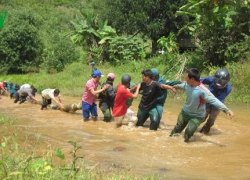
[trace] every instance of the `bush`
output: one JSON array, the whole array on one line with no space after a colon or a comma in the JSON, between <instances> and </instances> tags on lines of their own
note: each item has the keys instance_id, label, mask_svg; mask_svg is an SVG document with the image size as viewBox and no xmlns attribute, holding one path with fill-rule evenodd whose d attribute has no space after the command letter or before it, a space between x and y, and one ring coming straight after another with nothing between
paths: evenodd
<instances>
[{"instance_id":1,"label":"bush","mask_svg":"<svg viewBox=\"0 0 250 180\"><path fill-rule=\"evenodd\" d=\"M43 52L42 57L43 61L41 65L41 69L46 70L44 71L52 73L55 72L59 72L63 70L66 64L69 64L75 61L79 61L79 55L80 55L76 50L76 49L75 45L73 45L68 37L58 32L54 32L56 33L53 33L50 40L48 40L46 47Z\"/></svg>"},{"instance_id":2,"label":"bush","mask_svg":"<svg viewBox=\"0 0 250 180\"><path fill-rule=\"evenodd\" d=\"M250 55L250 45L249 47L250 41L250 36L244 35L244 40L240 41L241 42L234 43L228 46L226 52L225 50L225 55L227 58L228 59L234 60L234 62L240 61L243 62L248 59L248 58Z\"/></svg>"},{"instance_id":3,"label":"bush","mask_svg":"<svg viewBox=\"0 0 250 180\"><path fill-rule=\"evenodd\" d=\"M4 27L0 30L0 57L1 63L0 72L1 74L14 73L20 73L32 71L39 71L37 66L40 62L39 56L41 52L42 48L42 44L39 35L39 29L41 22L41 17L29 8L20 8L17 10L9 10L7 18L5 21Z\"/></svg>"},{"instance_id":4,"label":"bush","mask_svg":"<svg viewBox=\"0 0 250 180\"><path fill-rule=\"evenodd\" d=\"M192 51L188 51L183 54L187 59L187 63L186 66L187 70L189 68L198 68L201 72L204 68L205 70L205 67L209 66L209 61L205 59L204 58L203 53L202 51L197 49L198 50Z\"/></svg>"},{"instance_id":5,"label":"bush","mask_svg":"<svg viewBox=\"0 0 250 180\"><path fill-rule=\"evenodd\" d=\"M41 70L52 73L62 71L66 65L79 60L80 53L80 49L76 45L72 43L68 35L70 27L70 23L69 21L77 12L73 9L62 7L54 8L49 9L46 13L42 12L44 20L41 35L44 47L41 57L42 57Z\"/></svg>"},{"instance_id":6,"label":"bush","mask_svg":"<svg viewBox=\"0 0 250 180\"><path fill-rule=\"evenodd\" d=\"M116 64L123 64L129 62L127 61L132 61L140 59L145 57L144 46L143 48L142 40L136 37L118 36L120 37L116 37L110 40L108 49L109 55L110 60Z\"/></svg>"}]
</instances>

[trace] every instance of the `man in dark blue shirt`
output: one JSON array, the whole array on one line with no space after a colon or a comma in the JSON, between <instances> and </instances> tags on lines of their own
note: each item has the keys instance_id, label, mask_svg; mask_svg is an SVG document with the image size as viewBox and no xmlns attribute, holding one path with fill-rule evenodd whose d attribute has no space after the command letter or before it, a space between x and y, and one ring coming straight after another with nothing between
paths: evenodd
<instances>
[{"instance_id":1,"label":"man in dark blue shirt","mask_svg":"<svg viewBox=\"0 0 250 180\"><path fill-rule=\"evenodd\" d=\"M208 85L208 88L212 93L215 97L223 103L226 98L230 93L232 91L232 87L230 83L229 84L230 79L230 75L228 71L225 69L221 69L217 71L214 76L209 76L205 78L202 78L200 79L203 84ZM201 133L208 134L210 130L211 127L213 126L216 119L220 112L220 110L214 106L210 104L208 104L207 103L206 108L205 120L207 120L205 124L200 131Z\"/></svg>"}]
</instances>

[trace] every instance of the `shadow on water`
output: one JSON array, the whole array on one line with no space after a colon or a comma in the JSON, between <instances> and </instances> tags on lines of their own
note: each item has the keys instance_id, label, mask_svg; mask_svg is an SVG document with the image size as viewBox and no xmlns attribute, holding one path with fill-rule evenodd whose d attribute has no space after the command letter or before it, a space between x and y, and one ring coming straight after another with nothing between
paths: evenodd
<instances>
[{"instance_id":1,"label":"shadow on water","mask_svg":"<svg viewBox=\"0 0 250 180\"><path fill-rule=\"evenodd\" d=\"M25 139L28 135L34 138L30 140L35 142L35 137L39 137L40 139L49 143L56 148L61 148L66 155L73 149L67 142L77 139L78 145L84 148L79 151L79 155L92 164L92 168L107 167L119 170L122 169L132 174L136 174L144 176L156 175L163 179L249 179L250 175L249 166L250 168L250 132L249 112L249 108L243 105L229 106L234 112L237 120L228 118L225 114L221 113L211 130L211 134L207 135L196 132L189 143L184 143L182 132L179 136L173 137L168 137L175 124L183 103L168 99L165 105L160 127L159 131L149 131L149 121L146 122L145 126L131 129L125 126L116 129L114 122L107 123L102 121L103 115L99 110L99 120L95 122L93 121L83 122L81 110L74 113L67 113L56 110L51 110L41 111L39 105L31 104L27 102L20 105L15 103L7 97L0 98L0 112L17 119L15 126L24 130L19 135ZM73 97L64 97L64 102L71 103L81 102L81 98ZM137 112L138 101L135 101L131 109ZM37 147L44 148L43 143L36 143Z\"/></svg>"}]
</instances>

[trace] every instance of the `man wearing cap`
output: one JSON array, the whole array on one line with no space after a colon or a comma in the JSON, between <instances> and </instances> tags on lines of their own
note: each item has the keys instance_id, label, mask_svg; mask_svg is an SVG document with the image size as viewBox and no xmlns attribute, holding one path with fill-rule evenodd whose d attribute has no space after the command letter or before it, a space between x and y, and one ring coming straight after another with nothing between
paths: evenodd
<instances>
[{"instance_id":1,"label":"man wearing cap","mask_svg":"<svg viewBox=\"0 0 250 180\"><path fill-rule=\"evenodd\" d=\"M91 79L87 81L82 98L82 104L83 120L85 121L89 120L90 114L91 112L92 118L93 120L97 120L97 116L98 116L97 112L97 108L96 104L97 94L98 94L106 90L108 86L107 84L102 87L102 89L98 90L97 89L98 85L100 80L103 75L102 74L99 70L95 70L92 74L92 78Z\"/></svg>"},{"instance_id":2,"label":"man wearing cap","mask_svg":"<svg viewBox=\"0 0 250 180\"><path fill-rule=\"evenodd\" d=\"M161 119L162 118L163 108L164 105L167 97L167 93L168 93L167 89L162 89L160 96L157 99L157 103L156 108L159 115L159 123ZM178 84L182 83L180 82L182 81L171 81L167 82L166 80L159 76L159 73L157 69L156 68L152 68L151 70L153 74L153 80L159 82L161 84L165 84L171 86Z\"/></svg>"},{"instance_id":3,"label":"man wearing cap","mask_svg":"<svg viewBox=\"0 0 250 180\"><path fill-rule=\"evenodd\" d=\"M115 91L113 87L113 83L115 78L115 74L113 73L109 73L107 77L107 81L102 84L101 89L104 85L108 85L108 88L104 91L100 93L99 94L98 98L100 99L99 106L104 115L104 121L108 122L111 121L112 117L111 113L111 109L113 110L115 94Z\"/></svg>"}]
</instances>

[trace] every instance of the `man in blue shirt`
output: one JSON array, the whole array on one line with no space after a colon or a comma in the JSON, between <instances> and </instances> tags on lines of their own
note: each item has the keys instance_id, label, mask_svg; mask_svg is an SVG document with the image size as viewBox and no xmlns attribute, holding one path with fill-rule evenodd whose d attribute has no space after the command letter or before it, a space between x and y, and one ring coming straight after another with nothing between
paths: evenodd
<instances>
[{"instance_id":1,"label":"man in blue shirt","mask_svg":"<svg viewBox=\"0 0 250 180\"><path fill-rule=\"evenodd\" d=\"M230 83L229 84L230 79L230 75L228 71L225 69L221 69L217 71L214 76L209 76L205 78L201 78L201 82L206 85L208 85L208 88L212 93L215 97L223 103L226 98L230 93L232 91L232 87ZM201 133L208 134L210 130L211 127L213 126L216 119L220 112L220 109L219 109L213 105L208 103L206 106L206 109L205 120L207 120L205 124L200 131Z\"/></svg>"}]
</instances>

